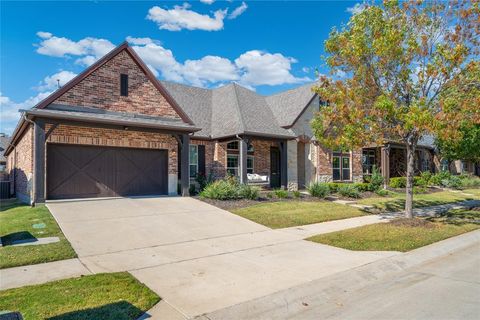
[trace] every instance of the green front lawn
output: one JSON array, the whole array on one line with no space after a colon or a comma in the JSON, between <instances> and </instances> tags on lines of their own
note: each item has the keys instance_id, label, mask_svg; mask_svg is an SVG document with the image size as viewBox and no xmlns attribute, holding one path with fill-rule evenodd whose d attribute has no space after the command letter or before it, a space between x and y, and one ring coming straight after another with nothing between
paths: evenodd
<instances>
[{"instance_id":1,"label":"green front lawn","mask_svg":"<svg viewBox=\"0 0 480 320\"><path fill-rule=\"evenodd\" d=\"M465 222L459 223L445 223L438 221L431 222L424 219L417 218L412 220L402 219L395 220L387 223L380 223L324 234L318 235L305 239L315 242L356 251L398 251L405 252L480 228L479 224Z\"/></svg>"},{"instance_id":2,"label":"green front lawn","mask_svg":"<svg viewBox=\"0 0 480 320\"><path fill-rule=\"evenodd\" d=\"M18 311L22 313L24 319L32 320L41 319L70 320L79 319L112 320L135 319L156 304L160 299L157 295L127 272L118 273L99 274L57 281L36 285L0 291L0 310Z\"/></svg>"},{"instance_id":3,"label":"green front lawn","mask_svg":"<svg viewBox=\"0 0 480 320\"><path fill-rule=\"evenodd\" d=\"M331 202L323 201L304 202L300 201L290 201L288 202L271 202L238 209L233 209L232 212L238 215L253 221L271 228L283 228L310 224L334 220L350 218L365 215L366 213L356 208L345 205L337 204Z\"/></svg>"},{"instance_id":4,"label":"green front lawn","mask_svg":"<svg viewBox=\"0 0 480 320\"><path fill-rule=\"evenodd\" d=\"M466 196L461 194L448 191L442 191L438 192L425 194L414 194L414 208L439 205L462 201L474 198L476 196ZM362 199L358 201L359 204L370 205L374 207L376 212L388 212L403 211L405 203L405 193L391 192L388 197L375 197Z\"/></svg>"},{"instance_id":5,"label":"green front lawn","mask_svg":"<svg viewBox=\"0 0 480 320\"><path fill-rule=\"evenodd\" d=\"M480 199L480 188L476 188L478 189L466 189L462 191L462 192L470 194L473 194L475 198Z\"/></svg>"},{"instance_id":6,"label":"green front lawn","mask_svg":"<svg viewBox=\"0 0 480 320\"><path fill-rule=\"evenodd\" d=\"M76 254L67 240L49 211L45 206L32 207L24 205L15 204L10 206L4 207L0 212L0 235L3 245L0 249L0 269L4 268L48 262L72 258L76 257ZM19 246L10 246L12 241L24 239L47 237L60 237L60 242L41 245ZM34 225L39 226L45 226L42 228L34 228Z\"/></svg>"}]
</instances>

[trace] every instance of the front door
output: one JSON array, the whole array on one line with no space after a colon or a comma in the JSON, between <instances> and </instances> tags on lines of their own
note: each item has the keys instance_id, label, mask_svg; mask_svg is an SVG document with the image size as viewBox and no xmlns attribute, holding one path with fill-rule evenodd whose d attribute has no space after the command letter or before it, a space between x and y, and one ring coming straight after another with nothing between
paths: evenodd
<instances>
[{"instance_id":1,"label":"front door","mask_svg":"<svg viewBox=\"0 0 480 320\"><path fill-rule=\"evenodd\" d=\"M280 152L279 148L275 147L271 147L270 150L270 186L273 188L279 188L280 186L281 181L280 160Z\"/></svg>"}]
</instances>

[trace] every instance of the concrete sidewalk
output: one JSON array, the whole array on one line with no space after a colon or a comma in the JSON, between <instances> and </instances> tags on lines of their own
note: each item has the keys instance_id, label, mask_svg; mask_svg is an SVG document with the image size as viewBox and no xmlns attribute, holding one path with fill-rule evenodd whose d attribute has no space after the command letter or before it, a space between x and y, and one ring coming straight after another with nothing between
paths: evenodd
<instances>
[{"instance_id":1,"label":"concrete sidewalk","mask_svg":"<svg viewBox=\"0 0 480 320\"><path fill-rule=\"evenodd\" d=\"M241 319L403 319L477 319L480 312L478 301L480 297L480 230L472 232L448 239L399 255L387 258L281 291L256 299L197 317L200 320Z\"/></svg>"},{"instance_id":2,"label":"concrete sidewalk","mask_svg":"<svg viewBox=\"0 0 480 320\"><path fill-rule=\"evenodd\" d=\"M0 290L2 290L30 285L40 284L42 283L85 275L91 274L91 272L81 263L79 259L67 259L69 260L64 260L47 263L23 266L5 269L0 269Z\"/></svg>"}]
</instances>

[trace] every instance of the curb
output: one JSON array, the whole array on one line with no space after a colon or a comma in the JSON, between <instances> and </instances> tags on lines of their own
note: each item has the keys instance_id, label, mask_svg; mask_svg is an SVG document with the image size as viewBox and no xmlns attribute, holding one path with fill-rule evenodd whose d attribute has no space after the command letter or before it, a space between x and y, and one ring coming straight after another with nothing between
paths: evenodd
<instances>
[{"instance_id":1,"label":"curb","mask_svg":"<svg viewBox=\"0 0 480 320\"><path fill-rule=\"evenodd\" d=\"M421 265L474 245L480 245L480 229L462 235L451 238L402 254L380 260L352 269L319 279L265 296L199 316L194 319L201 320L234 319L288 319L305 311L308 306L315 307L331 302L332 297L361 289L382 279L399 273L415 266Z\"/></svg>"}]
</instances>

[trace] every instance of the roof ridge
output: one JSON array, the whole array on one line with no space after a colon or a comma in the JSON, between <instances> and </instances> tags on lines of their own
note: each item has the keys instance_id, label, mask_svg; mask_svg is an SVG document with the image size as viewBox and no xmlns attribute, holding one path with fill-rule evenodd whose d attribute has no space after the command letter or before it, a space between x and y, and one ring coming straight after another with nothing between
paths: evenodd
<instances>
[{"instance_id":1,"label":"roof ridge","mask_svg":"<svg viewBox=\"0 0 480 320\"><path fill-rule=\"evenodd\" d=\"M240 109L239 100L237 90L237 85L234 81L233 84L233 85L235 97L235 103L237 111L239 115L240 121L240 126L241 132L245 132L244 118Z\"/></svg>"},{"instance_id":2,"label":"roof ridge","mask_svg":"<svg viewBox=\"0 0 480 320\"><path fill-rule=\"evenodd\" d=\"M272 94L268 95L264 95L266 98L275 96L287 93L291 91L297 90L306 86L310 85L314 86L313 85L317 82L316 81L312 82L306 83L300 86L293 88L291 88L287 90L282 91Z\"/></svg>"}]
</instances>

